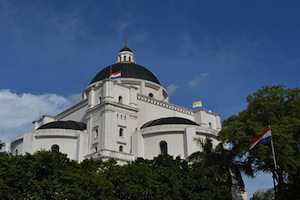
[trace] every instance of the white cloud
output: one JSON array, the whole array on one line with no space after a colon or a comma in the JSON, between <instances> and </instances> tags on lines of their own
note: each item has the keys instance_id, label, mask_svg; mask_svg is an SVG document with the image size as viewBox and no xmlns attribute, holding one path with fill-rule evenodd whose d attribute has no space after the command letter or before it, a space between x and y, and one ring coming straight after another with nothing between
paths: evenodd
<instances>
[{"instance_id":1,"label":"white cloud","mask_svg":"<svg viewBox=\"0 0 300 200\"><path fill-rule=\"evenodd\" d=\"M45 94L37 95L28 93L18 94L7 89L2 89L0 92L0 140L1 140L7 143L8 142L15 137L27 131L32 130L33 126L31 122L36 119L41 115L46 114L53 115L64 110L74 103L68 98L54 94Z\"/></svg>"},{"instance_id":2,"label":"white cloud","mask_svg":"<svg viewBox=\"0 0 300 200\"><path fill-rule=\"evenodd\" d=\"M80 102L81 100L82 102L82 93L79 93L71 95L68 97L66 98L72 102L72 104L76 104Z\"/></svg>"},{"instance_id":3,"label":"white cloud","mask_svg":"<svg viewBox=\"0 0 300 200\"><path fill-rule=\"evenodd\" d=\"M208 72L204 73L198 74L193 77L195 78L189 81L188 82L189 86L198 86L200 83L201 82L205 80L209 77L210 73L206 73Z\"/></svg>"},{"instance_id":4,"label":"white cloud","mask_svg":"<svg viewBox=\"0 0 300 200\"><path fill-rule=\"evenodd\" d=\"M176 91L178 87L179 86L177 86L173 84L170 85L166 87L166 88L169 94L170 95L174 94Z\"/></svg>"}]
</instances>

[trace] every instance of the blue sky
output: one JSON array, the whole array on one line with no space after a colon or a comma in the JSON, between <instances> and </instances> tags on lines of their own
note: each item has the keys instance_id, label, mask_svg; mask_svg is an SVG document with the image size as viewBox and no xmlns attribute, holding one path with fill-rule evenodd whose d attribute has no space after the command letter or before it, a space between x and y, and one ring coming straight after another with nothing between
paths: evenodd
<instances>
[{"instance_id":1,"label":"blue sky","mask_svg":"<svg viewBox=\"0 0 300 200\"><path fill-rule=\"evenodd\" d=\"M282 84L292 88L300 86L300 38L300 25L299 1L175 1L93 1L89 0L81 1L54 0L34 1L0 0L0 121L0 139L7 141L24 131L30 130L32 120L37 118L40 114L54 114L71 105L78 100L79 95L101 69L115 62L118 51L124 46L124 37L127 32L130 47L134 52L137 63L146 67L154 73L165 87L171 91L170 102L189 108L194 100L202 100L205 108L221 113L222 119L237 113L247 107L246 100L247 95L266 85ZM271 175L262 175L254 180L245 180L250 194L259 188L272 187Z\"/></svg>"}]
</instances>

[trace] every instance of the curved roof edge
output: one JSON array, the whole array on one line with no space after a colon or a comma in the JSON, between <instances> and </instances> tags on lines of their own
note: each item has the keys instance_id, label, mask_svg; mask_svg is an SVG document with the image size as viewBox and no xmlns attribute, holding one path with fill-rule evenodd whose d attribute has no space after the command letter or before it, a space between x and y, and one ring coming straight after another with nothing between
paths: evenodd
<instances>
[{"instance_id":1,"label":"curved roof edge","mask_svg":"<svg viewBox=\"0 0 300 200\"><path fill-rule=\"evenodd\" d=\"M54 121L43 125L38 128L37 130L46 129L66 129L75 130L79 130L81 131L86 130L86 124L81 122L74 121L70 121L70 120L68 121Z\"/></svg>"},{"instance_id":2,"label":"curved roof edge","mask_svg":"<svg viewBox=\"0 0 300 200\"><path fill-rule=\"evenodd\" d=\"M161 125L174 124L179 124L194 125L199 126L199 124L195 123L195 122L185 118L177 117L168 117L164 118L161 118L154 120L148 122L144 124L141 128L142 129L153 126Z\"/></svg>"},{"instance_id":3,"label":"curved roof edge","mask_svg":"<svg viewBox=\"0 0 300 200\"><path fill-rule=\"evenodd\" d=\"M147 68L137 64L130 62L118 62L120 63L113 64L106 67L99 72L95 76L90 83L91 84L102 80L106 78L109 78L111 74L117 72L121 72L121 77L119 78L134 78L151 81L160 85L161 85L159 81L155 75L149 70Z\"/></svg>"}]
</instances>

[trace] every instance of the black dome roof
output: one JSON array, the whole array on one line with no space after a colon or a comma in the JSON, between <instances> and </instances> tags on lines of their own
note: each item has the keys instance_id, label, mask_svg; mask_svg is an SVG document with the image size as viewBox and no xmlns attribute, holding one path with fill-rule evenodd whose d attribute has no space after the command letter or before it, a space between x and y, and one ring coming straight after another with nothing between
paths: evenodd
<instances>
[{"instance_id":1,"label":"black dome roof","mask_svg":"<svg viewBox=\"0 0 300 200\"><path fill-rule=\"evenodd\" d=\"M154 120L148 122L144 124L141 128L141 129L153 126L161 125L174 124L182 124L191 125L195 125L199 126L198 124L193 121L190 120L185 118L177 117L168 117L166 118L161 118Z\"/></svg>"},{"instance_id":2,"label":"black dome roof","mask_svg":"<svg viewBox=\"0 0 300 200\"><path fill-rule=\"evenodd\" d=\"M132 51L129 47L125 46L118 52L127 51L133 52Z\"/></svg>"},{"instance_id":3,"label":"black dome roof","mask_svg":"<svg viewBox=\"0 0 300 200\"><path fill-rule=\"evenodd\" d=\"M39 129L64 129L79 130L81 131L86 130L86 124L81 122L71 121L56 121L52 122L45 124L38 128Z\"/></svg>"},{"instance_id":4,"label":"black dome roof","mask_svg":"<svg viewBox=\"0 0 300 200\"><path fill-rule=\"evenodd\" d=\"M91 84L98 81L102 80L106 78L109 78L110 74L116 72L121 71L121 77L124 78L134 78L146 80L151 81L160 85L160 83L159 81L153 73L144 67L131 62L121 62L119 63L118 63L108 66L102 70L95 76L91 82Z\"/></svg>"}]
</instances>

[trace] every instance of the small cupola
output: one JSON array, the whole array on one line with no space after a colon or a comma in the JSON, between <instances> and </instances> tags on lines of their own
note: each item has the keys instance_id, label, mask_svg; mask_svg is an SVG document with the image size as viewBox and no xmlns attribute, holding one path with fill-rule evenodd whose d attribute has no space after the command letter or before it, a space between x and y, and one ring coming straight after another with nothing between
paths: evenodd
<instances>
[{"instance_id":1,"label":"small cupola","mask_svg":"<svg viewBox=\"0 0 300 200\"><path fill-rule=\"evenodd\" d=\"M126 38L125 40L125 46L120 50L118 54L117 63L124 62L131 63L135 63L134 56L133 52L132 51L128 46L128 42Z\"/></svg>"}]
</instances>

